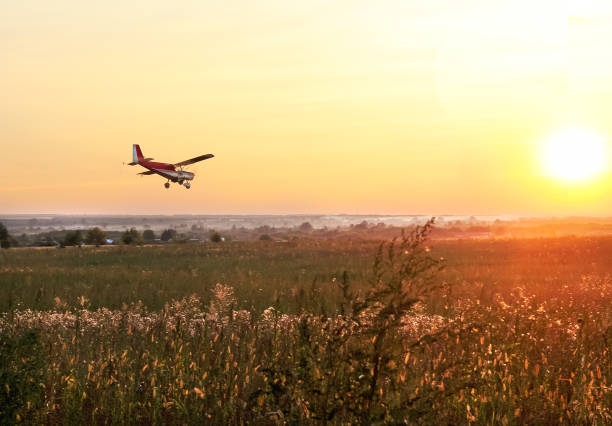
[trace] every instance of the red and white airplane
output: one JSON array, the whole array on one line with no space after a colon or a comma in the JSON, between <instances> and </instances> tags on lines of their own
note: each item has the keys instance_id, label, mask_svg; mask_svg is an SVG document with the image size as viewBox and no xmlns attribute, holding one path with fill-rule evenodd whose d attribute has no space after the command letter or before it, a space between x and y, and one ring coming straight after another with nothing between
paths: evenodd
<instances>
[{"instance_id":1,"label":"red and white airplane","mask_svg":"<svg viewBox=\"0 0 612 426\"><path fill-rule=\"evenodd\" d=\"M153 158L144 158L141 150L138 144L133 144L133 162L129 163L130 166L139 165L149 170L145 172L139 173L139 175L148 175L157 174L169 180L164 184L165 188L170 188L170 181L178 183L180 185L184 185L188 190L191 186L189 182L194 179L194 173L183 170L183 167L192 164L214 157L214 154L206 154L174 164L166 163L152 162Z\"/></svg>"}]
</instances>

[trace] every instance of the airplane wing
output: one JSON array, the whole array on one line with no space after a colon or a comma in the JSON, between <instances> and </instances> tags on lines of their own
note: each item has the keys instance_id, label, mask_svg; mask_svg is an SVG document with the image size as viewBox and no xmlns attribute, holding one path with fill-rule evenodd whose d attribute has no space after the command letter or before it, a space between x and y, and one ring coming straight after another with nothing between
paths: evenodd
<instances>
[{"instance_id":1,"label":"airplane wing","mask_svg":"<svg viewBox=\"0 0 612 426\"><path fill-rule=\"evenodd\" d=\"M187 160L174 164L176 166L184 166L188 165L214 157L214 155L212 154L205 154L207 155L203 155Z\"/></svg>"},{"instance_id":2,"label":"airplane wing","mask_svg":"<svg viewBox=\"0 0 612 426\"><path fill-rule=\"evenodd\" d=\"M144 172L138 173L138 175L151 175L156 173L153 171L148 171Z\"/></svg>"}]
</instances>

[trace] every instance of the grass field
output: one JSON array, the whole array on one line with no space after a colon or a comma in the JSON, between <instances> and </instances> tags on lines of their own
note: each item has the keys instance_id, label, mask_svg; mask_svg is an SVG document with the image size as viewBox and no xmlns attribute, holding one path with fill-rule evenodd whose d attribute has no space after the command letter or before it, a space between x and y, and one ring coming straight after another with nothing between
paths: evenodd
<instances>
[{"instance_id":1,"label":"grass field","mask_svg":"<svg viewBox=\"0 0 612 426\"><path fill-rule=\"evenodd\" d=\"M500 240L425 240L425 230L377 253L378 244L372 241L300 240L283 243L260 241L219 244L49 249L13 249L0 251L1 371L0 407L3 423L154 423L269 424L322 423L549 424L562 423L609 424L612 420L611 366L612 322L612 237L576 237Z\"/></svg>"}]
</instances>

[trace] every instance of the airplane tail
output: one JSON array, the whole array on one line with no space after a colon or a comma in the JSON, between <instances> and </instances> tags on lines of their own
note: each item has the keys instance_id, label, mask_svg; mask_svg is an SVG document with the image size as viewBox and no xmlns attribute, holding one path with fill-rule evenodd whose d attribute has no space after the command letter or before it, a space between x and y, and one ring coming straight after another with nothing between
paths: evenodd
<instances>
[{"instance_id":1,"label":"airplane tail","mask_svg":"<svg viewBox=\"0 0 612 426\"><path fill-rule=\"evenodd\" d=\"M137 144L133 144L133 163L135 164L139 164L144 158L141 150L139 145Z\"/></svg>"}]
</instances>

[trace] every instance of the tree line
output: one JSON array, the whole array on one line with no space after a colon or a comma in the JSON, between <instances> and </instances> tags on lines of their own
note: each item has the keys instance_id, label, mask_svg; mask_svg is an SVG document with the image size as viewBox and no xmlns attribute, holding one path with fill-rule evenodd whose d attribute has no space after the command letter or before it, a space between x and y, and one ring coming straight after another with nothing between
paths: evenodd
<instances>
[{"instance_id":1,"label":"tree line","mask_svg":"<svg viewBox=\"0 0 612 426\"><path fill-rule=\"evenodd\" d=\"M173 229L165 229L158 236L152 229L146 229L142 233L133 227L124 231L117 240L110 239L107 232L98 227L94 227L85 231L80 229L68 231L60 238L56 239L48 236L46 242L50 245L59 245L60 247L73 246L80 246L84 244L99 246L107 244L113 244L120 243L128 245L136 245L146 243L150 243L159 240L163 242L170 242L179 238L177 231ZM7 248L21 245L18 240L11 236L4 224L0 221L0 247ZM213 231L210 236L210 241L215 242L220 242L225 240L218 232ZM25 234L21 237L25 238Z\"/></svg>"}]
</instances>

